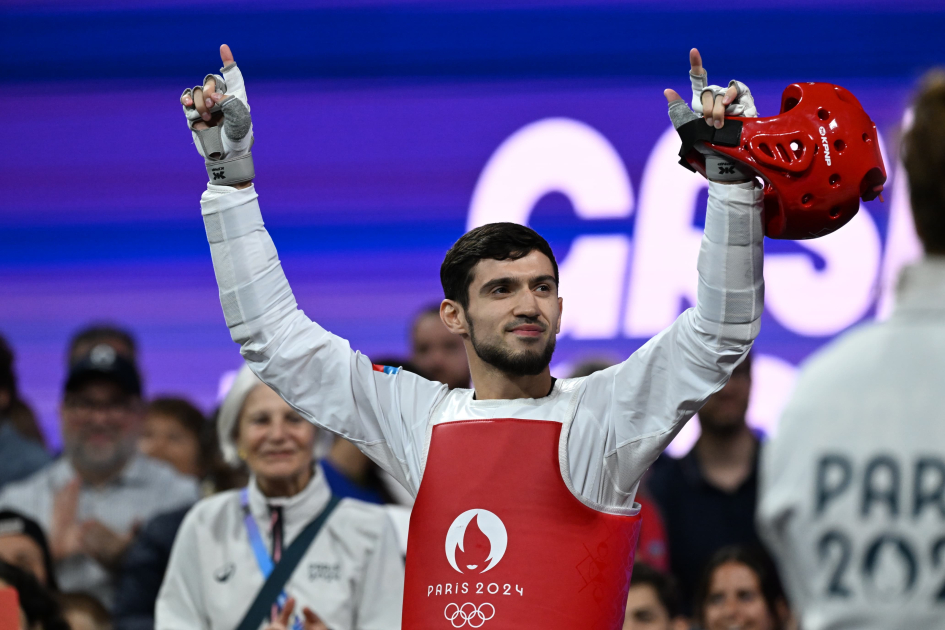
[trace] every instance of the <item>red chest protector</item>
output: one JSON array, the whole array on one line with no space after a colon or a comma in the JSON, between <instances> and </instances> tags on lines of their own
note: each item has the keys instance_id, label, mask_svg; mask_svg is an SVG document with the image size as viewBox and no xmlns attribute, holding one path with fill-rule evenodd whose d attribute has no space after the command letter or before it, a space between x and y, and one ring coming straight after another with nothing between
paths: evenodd
<instances>
[{"instance_id":1,"label":"red chest protector","mask_svg":"<svg viewBox=\"0 0 945 630\"><path fill-rule=\"evenodd\" d=\"M640 517L602 513L583 504L567 488L559 470L558 447L562 424L555 422L514 419L457 421L434 426L424 475L410 520L403 611L403 630L482 628L489 630L617 630L622 627L634 553L640 528Z\"/></svg>"}]
</instances>

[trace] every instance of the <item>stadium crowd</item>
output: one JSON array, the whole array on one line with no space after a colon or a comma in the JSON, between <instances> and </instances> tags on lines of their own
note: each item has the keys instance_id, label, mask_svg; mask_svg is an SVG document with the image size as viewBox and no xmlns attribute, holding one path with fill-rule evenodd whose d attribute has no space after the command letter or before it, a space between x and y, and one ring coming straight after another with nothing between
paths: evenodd
<instances>
[{"instance_id":1,"label":"stadium crowd","mask_svg":"<svg viewBox=\"0 0 945 630\"><path fill-rule=\"evenodd\" d=\"M148 398L139 371L139 349L133 333L117 325L94 325L77 332L66 347L68 367L59 408L63 449L54 459L17 384L13 349L0 337L0 583L19 592L21 627L46 630L236 628L275 563L291 553L315 516L337 512L301 552L335 560L306 563L305 575L292 577L267 628L399 628L410 495L351 443L322 434L244 366L220 405L209 417L183 397ZM664 454L652 467L637 494L644 520L627 603L625 629L744 628L771 629L839 627L840 620L871 617L842 576L833 575L830 606L812 593L812 548L829 557L830 544L805 539L816 519L833 519L855 540L872 529L871 510L912 510L916 538L945 519L945 446L934 428L945 354L945 190L945 75L931 74L915 100L914 127L904 138L904 161L910 178L913 212L926 257L903 274L898 309L888 322L869 325L828 346L807 363L775 438L766 438L745 422L752 385L750 355L700 411L701 435L689 453L677 459ZM441 323L436 306L418 313L410 329L411 356L374 358L374 364L398 366L454 388L471 385L464 344ZM902 506L882 480L871 486L872 471L898 482L898 462L918 456L915 505ZM867 465L861 502L842 496L852 477L852 466ZM570 376L587 376L608 364L589 360ZM815 483L819 493L814 509L805 500ZM931 627L921 615L912 627ZM296 605L303 621L291 623Z\"/></svg>"}]
</instances>

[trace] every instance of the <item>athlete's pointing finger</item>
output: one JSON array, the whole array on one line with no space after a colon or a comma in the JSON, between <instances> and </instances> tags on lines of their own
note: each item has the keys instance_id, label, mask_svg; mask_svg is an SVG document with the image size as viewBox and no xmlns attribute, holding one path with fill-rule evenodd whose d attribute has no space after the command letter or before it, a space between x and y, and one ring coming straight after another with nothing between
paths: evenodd
<instances>
[{"instance_id":1,"label":"athlete's pointing finger","mask_svg":"<svg viewBox=\"0 0 945 630\"><path fill-rule=\"evenodd\" d=\"M234 58L232 53L228 45L224 44L220 46L220 55L223 67L225 67L229 64L234 62Z\"/></svg>"},{"instance_id":2,"label":"athlete's pointing finger","mask_svg":"<svg viewBox=\"0 0 945 630\"><path fill-rule=\"evenodd\" d=\"M700 54L697 48L691 48L690 55L691 73L695 75L704 74L704 69L702 65L702 59Z\"/></svg>"}]
</instances>

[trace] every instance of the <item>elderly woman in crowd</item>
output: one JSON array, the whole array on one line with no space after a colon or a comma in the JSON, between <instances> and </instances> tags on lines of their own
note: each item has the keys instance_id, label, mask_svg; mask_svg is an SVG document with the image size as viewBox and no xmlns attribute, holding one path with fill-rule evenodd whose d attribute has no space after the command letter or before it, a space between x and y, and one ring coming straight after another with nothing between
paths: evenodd
<instances>
[{"instance_id":1,"label":"elderly woman in crowd","mask_svg":"<svg viewBox=\"0 0 945 630\"><path fill-rule=\"evenodd\" d=\"M788 630L795 625L779 578L772 562L760 549L733 546L721 549L711 559L705 569L696 594L696 619L703 630L727 630L734 627L753 630Z\"/></svg>"},{"instance_id":2,"label":"elderly woman in crowd","mask_svg":"<svg viewBox=\"0 0 945 630\"><path fill-rule=\"evenodd\" d=\"M177 536L156 607L156 629L192 628L233 630L239 626L270 573L306 526L336 505L315 455L326 451L329 441L244 365L222 405L218 422L219 439L225 459L234 466L244 461L251 474L248 487L204 499L188 513ZM265 622L297 629L329 628L333 630L400 628L404 570L393 528L382 508L345 498L328 516L278 596L264 603L265 615L250 626L257 629Z\"/></svg>"}]
</instances>

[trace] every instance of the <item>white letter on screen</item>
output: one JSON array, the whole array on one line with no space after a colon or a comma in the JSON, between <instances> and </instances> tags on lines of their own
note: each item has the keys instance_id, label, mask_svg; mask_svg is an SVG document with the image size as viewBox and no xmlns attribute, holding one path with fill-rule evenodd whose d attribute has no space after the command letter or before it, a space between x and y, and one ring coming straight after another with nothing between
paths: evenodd
<instances>
[{"instance_id":1,"label":"white letter on screen","mask_svg":"<svg viewBox=\"0 0 945 630\"><path fill-rule=\"evenodd\" d=\"M798 241L800 245L814 252L824 259L825 263L823 270L817 270L808 256L801 254L785 254L766 256L764 273L766 282L766 307L780 323L798 334L808 336L826 336L835 334L860 320L873 304L875 287L880 264L881 244L879 232L869 212L861 205L860 210L849 223L833 233L817 239Z\"/></svg>"},{"instance_id":2,"label":"white letter on screen","mask_svg":"<svg viewBox=\"0 0 945 630\"><path fill-rule=\"evenodd\" d=\"M578 217L591 220L629 217L632 213L634 202L631 182L619 154L605 137L587 124L568 118L548 118L529 124L515 132L500 145L490 158L480 176L473 194L467 224L467 230L492 222L508 221L526 225L535 204L545 195L556 191L568 197ZM589 235L576 238L566 260L560 260L561 294L566 300L561 334L570 334L577 338L609 338L617 336L620 300L630 249L629 238L621 235Z\"/></svg>"},{"instance_id":3,"label":"white letter on screen","mask_svg":"<svg viewBox=\"0 0 945 630\"><path fill-rule=\"evenodd\" d=\"M680 312L681 299L686 298L691 304L695 303L698 276L696 265L703 232L692 225L697 197L708 184L704 178L681 167L678 163L679 136L670 126L657 142L647 161L641 184L639 206L635 222L633 260L630 271L628 298L623 330L627 336L636 338L651 337L672 323Z\"/></svg>"}]
</instances>

